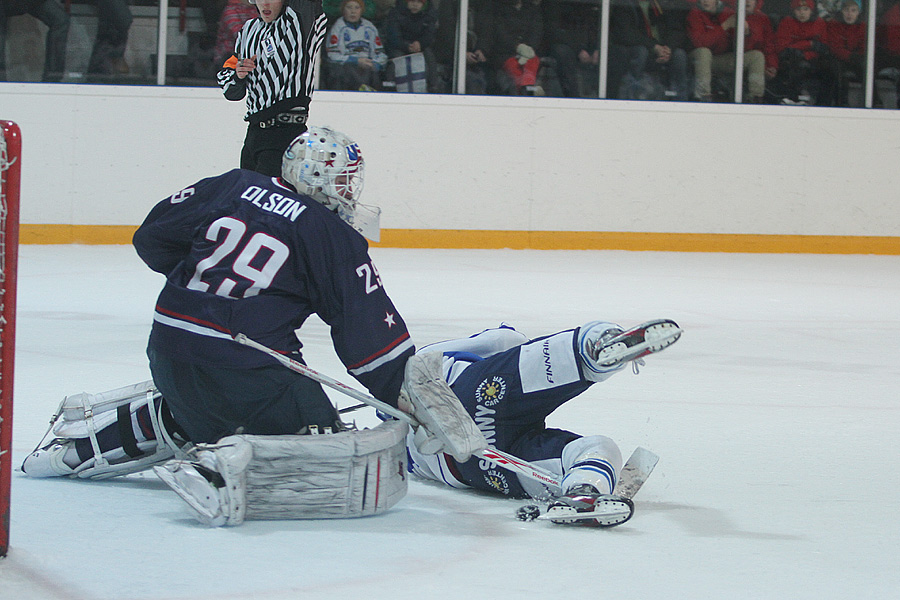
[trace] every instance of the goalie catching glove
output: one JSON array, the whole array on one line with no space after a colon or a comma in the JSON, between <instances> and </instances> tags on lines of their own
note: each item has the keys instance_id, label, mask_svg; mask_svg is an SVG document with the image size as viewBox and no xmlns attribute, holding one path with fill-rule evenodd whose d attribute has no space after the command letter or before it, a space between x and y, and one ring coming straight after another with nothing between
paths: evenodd
<instances>
[{"instance_id":1,"label":"goalie catching glove","mask_svg":"<svg viewBox=\"0 0 900 600\"><path fill-rule=\"evenodd\" d=\"M438 351L413 355L408 361L398 403L400 409L414 417L419 424L415 431L415 445L422 454L448 453L458 462L464 462L489 446L486 439L444 379L442 367L443 354Z\"/></svg>"}]
</instances>

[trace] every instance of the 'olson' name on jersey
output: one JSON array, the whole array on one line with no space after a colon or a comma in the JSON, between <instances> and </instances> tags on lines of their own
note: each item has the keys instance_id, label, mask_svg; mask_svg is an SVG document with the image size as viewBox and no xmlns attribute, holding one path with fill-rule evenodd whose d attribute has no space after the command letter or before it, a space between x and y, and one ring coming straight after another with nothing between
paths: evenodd
<instances>
[{"instance_id":1,"label":"'olson' name on jersey","mask_svg":"<svg viewBox=\"0 0 900 600\"><path fill-rule=\"evenodd\" d=\"M307 209L306 205L273 191L257 186L249 186L241 195L241 199L248 201L264 210L288 219L292 222ZM194 187L184 189L170 197L170 203L177 204L184 201L195 193Z\"/></svg>"}]
</instances>

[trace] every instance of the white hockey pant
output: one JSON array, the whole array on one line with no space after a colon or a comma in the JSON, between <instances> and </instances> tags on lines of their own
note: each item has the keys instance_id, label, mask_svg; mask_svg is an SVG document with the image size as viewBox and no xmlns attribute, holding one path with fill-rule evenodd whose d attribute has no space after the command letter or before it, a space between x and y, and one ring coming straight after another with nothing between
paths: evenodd
<instances>
[{"instance_id":1,"label":"white hockey pant","mask_svg":"<svg viewBox=\"0 0 900 600\"><path fill-rule=\"evenodd\" d=\"M581 437L564 446L561 459L564 475L561 484L563 495L573 488L583 484L592 485L600 494L611 494L615 487L623 463L621 453L616 443L610 438L600 435Z\"/></svg>"},{"instance_id":2,"label":"white hockey pant","mask_svg":"<svg viewBox=\"0 0 900 600\"><path fill-rule=\"evenodd\" d=\"M391 420L380 424L373 429L316 435L237 435L225 437L215 444L198 444L191 453L191 460L174 460L153 468L157 475L187 503L198 520L210 526L239 525L246 519L307 519L360 517L384 512L396 504L407 493L407 457L405 441L408 427L404 422Z\"/></svg>"}]
</instances>

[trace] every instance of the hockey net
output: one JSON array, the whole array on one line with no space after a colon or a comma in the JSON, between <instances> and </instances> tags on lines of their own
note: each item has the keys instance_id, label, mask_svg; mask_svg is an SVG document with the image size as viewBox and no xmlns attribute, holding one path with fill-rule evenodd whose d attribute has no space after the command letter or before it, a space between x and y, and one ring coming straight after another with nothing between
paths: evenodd
<instances>
[{"instance_id":1,"label":"hockey net","mask_svg":"<svg viewBox=\"0 0 900 600\"><path fill-rule=\"evenodd\" d=\"M0 120L0 557L5 556L8 550L10 517L13 380L15 337L15 319L18 243L20 167L21 159L21 136L19 127L13 122Z\"/></svg>"}]
</instances>

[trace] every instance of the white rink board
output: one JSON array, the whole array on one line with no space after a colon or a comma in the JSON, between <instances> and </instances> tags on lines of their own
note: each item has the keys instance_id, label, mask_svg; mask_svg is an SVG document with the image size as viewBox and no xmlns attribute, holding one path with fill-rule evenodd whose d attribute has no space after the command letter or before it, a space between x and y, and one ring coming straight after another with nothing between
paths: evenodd
<instances>
[{"instance_id":1,"label":"white rink board","mask_svg":"<svg viewBox=\"0 0 900 600\"><path fill-rule=\"evenodd\" d=\"M383 208L382 226L391 229L440 229L900 236L900 209L896 189L900 111L634 102L539 98L479 97L319 92L312 103L311 123L333 125L359 140L368 164L364 199ZM0 116L21 124L24 142L22 222L27 224L138 225L154 203L199 179L236 167L245 130L243 102L226 102L218 88L174 88L0 83Z\"/></svg>"}]
</instances>

